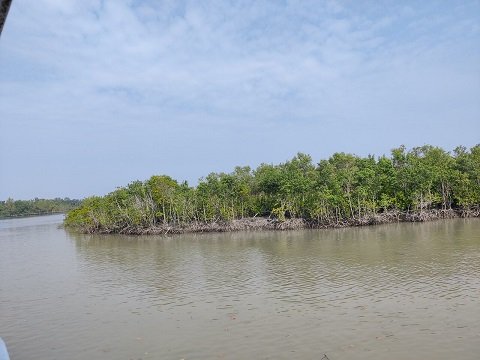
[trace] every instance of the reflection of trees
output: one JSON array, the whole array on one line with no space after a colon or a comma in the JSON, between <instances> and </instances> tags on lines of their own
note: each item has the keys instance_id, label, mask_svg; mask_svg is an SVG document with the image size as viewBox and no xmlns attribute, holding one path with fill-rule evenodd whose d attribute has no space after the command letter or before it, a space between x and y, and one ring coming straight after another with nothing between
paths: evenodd
<instances>
[{"instance_id":1,"label":"reflection of trees","mask_svg":"<svg viewBox=\"0 0 480 360\"><path fill-rule=\"evenodd\" d=\"M278 292L280 297L288 298L292 301L298 301L315 303L320 305L335 300L342 300L376 296L395 296L401 288L405 291L415 288L425 294L438 294L458 285L456 279L457 274L479 273L480 269L474 269L474 262L465 263L464 258L472 246L478 247L478 238L475 234L475 230L478 226L478 219L466 220L443 221L419 224L397 224L381 226L319 231L306 231L299 242L297 232L281 234L278 242L263 242L262 246L269 255L264 257L269 278L268 283L273 291ZM290 293L281 294L285 290Z\"/></svg>"},{"instance_id":2,"label":"reflection of trees","mask_svg":"<svg viewBox=\"0 0 480 360\"><path fill-rule=\"evenodd\" d=\"M227 295L241 290L250 276L247 270L254 263L258 265L258 258L238 242L225 239L218 241L218 235L186 235L170 237L146 236L87 235L72 233L83 271L100 286L108 286L111 292L113 286L121 291L128 290L142 298L147 296L159 304L198 301L214 295Z\"/></svg>"},{"instance_id":3,"label":"reflection of trees","mask_svg":"<svg viewBox=\"0 0 480 360\"><path fill-rule=\"evenodd\" d=\"M480 269L464 261L459 263L472 247L478 247L478 219L412 224L406 223L381 226L328 230L317 230L278 232L250 232L207 234L192 234L169 237L146 236L142 237L87 235L72 234L84 272L99 286L107 286L129 291L137 298L146 298L159 304L218 301L229 302L248 298L253 301L270 299L276 303L286 301L321 306L349 298L368 297L381 292L387 296L406 286L416 286L421 290L428 285L431 291L439 291L456 273L478 273ZM468 267L468 271L463 271L459 266Z\"/></svg>"},{"instance_id":4,"label":"reflection of trees","mask_svg":"<svg viewBox=\"0 0 480 360\"><path fill-rule=\"evenodd\" d=\"M178 251L176 244L168 238L164 239L140 237L72 234L83 271L100 286L108 286L110 292L113 288L117 288L121 291L131 291L131 296L135 296L139 299L150 298L161 303L177 296L184 284L184 279L189 271L188 256L182 256L182 251Z\"/></svg>"}]
</instances>

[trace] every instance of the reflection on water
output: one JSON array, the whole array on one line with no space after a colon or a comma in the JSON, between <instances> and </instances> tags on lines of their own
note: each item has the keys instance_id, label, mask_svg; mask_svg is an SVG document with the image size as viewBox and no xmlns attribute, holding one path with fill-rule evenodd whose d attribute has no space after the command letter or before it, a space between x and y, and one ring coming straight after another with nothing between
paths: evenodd
<instances>
[{"instance_id":1,"label":"reflection on water","mask_svg":"<svg viewBox=\"0 0 480 360\"><path fill-rule=\"evenodd\" d=\"M45 223L0 223L1 290L0 295L0 336L5 337L17 359L68 359L170 359L319 358L326 352L331 359L402 359L407 358L476 359L480 350L480 220L476 219L331 230L187 235L168 237L91 236L67 233L53 222L51 217L45 217Z\"/></svg>"}]
</instances>

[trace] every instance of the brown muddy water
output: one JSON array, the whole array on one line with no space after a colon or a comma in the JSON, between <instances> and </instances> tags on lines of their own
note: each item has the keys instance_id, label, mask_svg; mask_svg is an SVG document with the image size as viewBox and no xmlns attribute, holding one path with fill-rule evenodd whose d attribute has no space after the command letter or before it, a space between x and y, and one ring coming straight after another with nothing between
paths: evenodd
<instances>
[{"instance_id":1,"label":"brown muddy water","mask_svg":"<svg viewBox=\"0 0 480 360\"><path fill-rule=\"evenodd\" d=\"M478 359L480 355L480 219L457 219L418 224L407 223L347 229L183 235L168 237L95 236L72 234L59 227L62 215L0 221L0 335L6 341L12 359L301 359L320 359L325 352L329 359Z\"/></svg>"}]
</instances>

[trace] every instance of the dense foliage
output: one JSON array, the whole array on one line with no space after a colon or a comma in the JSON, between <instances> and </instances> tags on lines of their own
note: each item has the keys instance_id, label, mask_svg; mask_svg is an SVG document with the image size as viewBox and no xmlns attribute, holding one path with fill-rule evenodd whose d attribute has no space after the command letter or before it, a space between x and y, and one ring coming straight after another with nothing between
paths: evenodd
<instances>
[{"instance_id":1,"label":"dense foliage","mask_svg":"<svg viewBox=\"0 0 480 360\"><path fill-rule=\"evenodd\" d=\"M231 173L212 173L199 181L198 187L190 187L186 182L180 183L168 176L153 176L145 182L136 181L103 197L92 197L85 200L80 207L68 213L66 224L91 232L127 232L161 226L182 226L189 223L225 221L247 217L273 217L281 221L290 218L301 218L311 222L328 223L392 211L407 212L419 212L431 209L447 210L452 208L465 210L478 209L480 202L480 144L472 148L458 147L451 154L438 147L427 145L407 151L404 146L392 150L391 157L361 157L344 153L337 153L315 165L309 155L299 153L291 160L279 165L262 164L255 170L245 167L238 167Z\"/></svg>"},{"instance_id":2,"label":"dense foliage","mask_svg":"<svg viewBox=\"0 0 480 360\"><path fill-rule=\"evenodd\" d=\"M40 215L56 213L64 213L80 205L80 200L75 200L67 198L61 199L62 198L48 199L40 199L36 198L33 200L14 200L9 198L5 201L0 201L0 218L15 217L35 215Z\"/></svg>"}]
</instances>

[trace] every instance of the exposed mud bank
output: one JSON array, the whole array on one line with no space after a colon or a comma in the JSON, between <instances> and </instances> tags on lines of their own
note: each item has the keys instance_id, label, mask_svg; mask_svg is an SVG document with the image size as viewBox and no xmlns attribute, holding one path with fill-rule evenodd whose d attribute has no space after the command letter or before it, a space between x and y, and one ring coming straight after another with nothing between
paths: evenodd
<instances>
[{"instance_id":1,"label":"exposed mud bank","mask_svg":"<svg viewBox=\"0 0 480 360\"><path fill-rule=\"evenodd\" d=\"M221 232L246 231L275 230L283 230L334 228L339 228L357 226L364 226L393 223L398 222L422 222L442 219L461 218L480 217L480 209L460 210L449 209L447 210L428 210L416 212L389 212L369 215L348 219L337 219L307 220L299 218L293 218L282 221L278 219L272 218L255 217L232 220L233 221L203 222L196 222L185 224L162 224L146 228L135 228L127 227L116 231L102 230L101 228L93 229L78 229L82 232L87 233L114 233L136 235L159 235L190 233Z\"/></svg>"}]
</instances>

